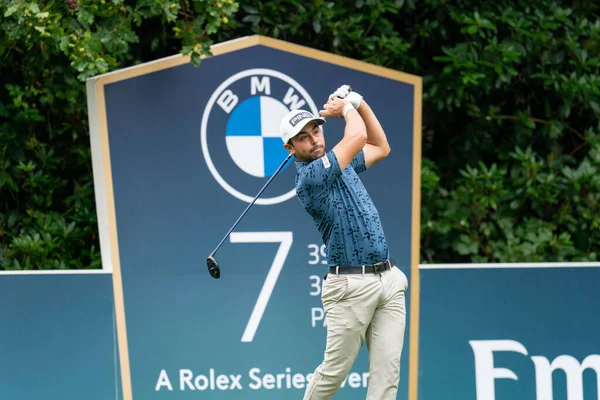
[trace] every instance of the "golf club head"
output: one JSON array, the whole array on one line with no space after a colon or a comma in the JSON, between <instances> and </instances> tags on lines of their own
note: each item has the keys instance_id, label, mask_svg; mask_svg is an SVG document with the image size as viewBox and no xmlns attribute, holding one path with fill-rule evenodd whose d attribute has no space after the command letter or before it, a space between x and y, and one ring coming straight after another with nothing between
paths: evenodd
<instances>
[{"instance_id":1,"label":"golf club head","mask_svg":"<svg viewBox=\"0 0 600 400\"><path fill-rule=\"evenodd\" d=\"M217 262L213 256L209 256L207 259L207 267L210 274L213 278L218 279L220 278L220 268Z\"/></svg>"}]
</instances>

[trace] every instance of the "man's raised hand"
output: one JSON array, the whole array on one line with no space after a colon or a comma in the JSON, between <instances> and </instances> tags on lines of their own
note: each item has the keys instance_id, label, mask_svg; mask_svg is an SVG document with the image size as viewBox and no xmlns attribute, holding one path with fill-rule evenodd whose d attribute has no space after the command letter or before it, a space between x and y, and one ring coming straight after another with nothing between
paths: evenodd
<instances>
[{"instance_id":1,"label":"man's raised hand","mask_svg":"<svg viewBox=\"0 0 600 400\"><path fill-rule=\"evenodd\" d=\"M363 97L358 93L353 91L349 85L342 85L334 92L329 96L329 101L333 98L339 97L340 98L349 100L353 107L358 110L361 104Z\"/></svg>"},{"instance_id":2,"label":"man's raised hand","mask_svg":"<svg viewBox=\"0 0 600 400\"><path fill-rule=\"evenodd\" d=\"M351 103L347 99L343 99L335 97L329 100L328 102L323 105L323 109L319 112L322 117L344 118L344 107Z\"/></svg>"},{"instance_id":3,"label":"man's raised hand","mask_svg":"<svg viewBox=\"0 0 600 400\"><path fill-rule=\"evenodd\" d=\"M338 97L344 99L351 91L351 89L349 85L343 85L338 88L329 96L328 100L330 100L333 98Z\"/></svg>"}]
</instances>

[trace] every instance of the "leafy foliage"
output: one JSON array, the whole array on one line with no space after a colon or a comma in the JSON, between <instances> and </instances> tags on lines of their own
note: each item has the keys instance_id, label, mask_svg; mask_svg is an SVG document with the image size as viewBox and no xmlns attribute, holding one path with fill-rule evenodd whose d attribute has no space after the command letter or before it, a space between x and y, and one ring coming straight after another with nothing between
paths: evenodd
<instances>
[{"instance_id":1,"label":"leafy foliage","mask_svg":"<svg viewBox=\"0 0 600 400\"><path fill-rule=\"evenodd\" d=\"M360 0L344 2L323 1L141 0L135 2L96 0L41 1L0 1L0 71L0 268L99 268L99 256L84 84L85 78L180 52L190 55L196 66L212 44L251 34L261 34L424 76L424 113L422 183L422 262L491 262L597 260L600 249L600 22L597 2L528 2L517 0L492 2L424 0Z\"/></svg>"},{"instance_id":2,"label":"leafy foliage","mask_svg":"<svg viewBox=\"0 0 600 400\"><path fill-rule=\"evenodd\" d=\"M227 26L228 19L237 11L237 4L230 0L218 1L171 1L141 0L133 2L99 0L39 1L15 1L0 2L0 66L1 70L0 113L0 269L67 269L100 268L100 259L87 118L85 78L185 50L196 63L212 44L211 35Z\"/></svg>"}]
</instances>

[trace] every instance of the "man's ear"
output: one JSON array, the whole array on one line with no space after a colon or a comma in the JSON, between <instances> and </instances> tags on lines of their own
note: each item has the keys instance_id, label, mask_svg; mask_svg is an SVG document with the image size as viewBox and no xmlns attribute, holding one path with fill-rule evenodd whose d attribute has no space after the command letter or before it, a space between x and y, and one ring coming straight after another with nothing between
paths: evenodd
<instances>
[{"instance_id":1,"label":"man's ear","mask_svg":"<svg viewBox=\"0 0 600 400\"><path fill-rule=\"evenodd\" d=\"M284 144L284 148L289 152L293 154L294 154L294 149L293 145L292 145L288 143L286 144Z\"/></svg>"}]
</instances>

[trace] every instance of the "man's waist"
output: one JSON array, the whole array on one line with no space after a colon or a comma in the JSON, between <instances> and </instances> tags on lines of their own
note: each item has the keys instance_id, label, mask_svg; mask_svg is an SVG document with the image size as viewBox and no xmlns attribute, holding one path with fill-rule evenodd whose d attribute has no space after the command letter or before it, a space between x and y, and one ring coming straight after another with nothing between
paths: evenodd
<instances>
[{"instance_id":1,"label":"man's waist","mask_svg":"<svg viewBox=\"0 0 600 400\"><path fill-rule=\"evenodd\" d=\"M329 267L329 273L334 274L354 274L377 273L382 272L390 269L395 266L395 260L391 258L378 263L359 265L335 265Z\"/></svg>"}]
</instances>

